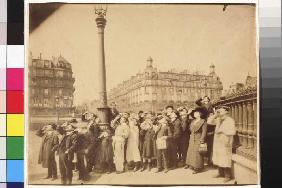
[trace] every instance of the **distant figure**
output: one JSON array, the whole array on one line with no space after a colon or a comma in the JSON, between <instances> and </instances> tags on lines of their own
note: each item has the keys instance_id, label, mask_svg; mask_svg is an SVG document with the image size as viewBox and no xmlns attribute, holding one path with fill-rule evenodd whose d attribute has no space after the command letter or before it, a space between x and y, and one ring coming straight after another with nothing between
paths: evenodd
<instances>
[{"instance_id":1,"label":"distant figure","mask_svg":"<svg viewBox=\"0 0 282 188\"><path fill-rule=\"evenodd\" d=\"M232 179L231 174L231 168L232 162L231 158L232 156L232 149L233 137L236 133L235 122L229 115L229 107L225 106L221 106L217 111L217 122L215 132L213 150L213 163L218 166L218 175L215 177L224 177L224 184Z\"/></svg>"},{"instance_id":2,"label":"distant figure","mask_svg":"<svg viewBox=\"0 0 282 188\"><path fill-rule=\"evenodd\" d=\"M57 178L57 165L55 159L55 153L57 150L59 145L59 141L58 134L56 131L56 125L48 125L46 126L45 126L37 132L37 135L41 137L42 137L42 141L39 153L39 157L38 162L40 165L41 163L43 168L48 168L48 174L46 178L47 179L52 178L52 180L58 179Z\"/></svg>"}]
</instances>

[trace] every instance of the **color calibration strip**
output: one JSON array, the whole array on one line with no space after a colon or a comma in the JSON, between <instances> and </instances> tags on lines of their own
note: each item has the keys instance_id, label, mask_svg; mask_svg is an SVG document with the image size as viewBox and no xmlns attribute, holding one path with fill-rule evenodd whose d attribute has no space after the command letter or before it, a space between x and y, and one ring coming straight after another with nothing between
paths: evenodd
<instances>
[{"instance_id":1,"label":"color calibration strip","mask_svg":"<svg viewBox=\"0 0 282 188\"><path fill-rule=\"evenodd\" d=\"M276 153L278 147L277 143L281 143L281 110L281 100L282 86L281 82L282 72L281 56L282 58L281 41L281 0L259 0L259 17L260 63L260 90L261 88L260 97L260 143L262 171L261 172L261 183L262 187L272 187L281 182L281 176L274 172L281 168L277 166L281 161L282 153L277 151L277 155L272 153Z\"/></svg>"},{"instance_id":2,"label":"color calibration strip","mask_svg":"<svg viewBox=\"0 0 282 188\"><path fill-rule=\"evenodd\" d=\"M19 188L24 187L24 118L24 0L0 0L0 183L0 188Z\"/></svg>"}]
</instances>

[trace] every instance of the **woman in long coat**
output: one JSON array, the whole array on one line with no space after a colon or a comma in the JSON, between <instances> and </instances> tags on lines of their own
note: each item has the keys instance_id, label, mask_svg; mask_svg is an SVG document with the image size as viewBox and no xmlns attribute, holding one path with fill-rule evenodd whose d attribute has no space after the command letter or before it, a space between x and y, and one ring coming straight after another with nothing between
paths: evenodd
<instances>
[{"instance_id":1,"label":"woman in long coat","mask_svg":"<svg viewBox=\"0 0 282 188\"><path fill-rule=\"evenodd\" d=\"M207 145L207 149L208 149L206 157L207 157L207 159L208 165L212 165L212 159L211 161L212 153L214 136L215 124L211 123L212 115L213 117L214 111L212 105L212 104L209 97L207 96L205 96L199 99L195 102L199 107L202 107L206 109L208 114L207 115L207 135L206 139Z\"/></svg>"},{"instance_id":2,"label":"woman in long coat","mask_svg":"<svg viewBox=\"0 0 282 188\"><path fill-rule=\"evenodd\" d=\"M128 162L132 161L135 163L134 167L135 165L134 171L137 171L138 169L138 165L141 161L141 158L139 148L139 129L137 123L137 117L132 114L131 113L129 120L129 134L127 142L126 157L126 161Z\"/></svg>"},{"instance_id":3,"label":"woman in long coat","mask_svg":"<svg viewBox=\"0 0 282 188\"><path fill-rule=\"evenodd\" d=\"M196 108L192 114L194 118L191 123L190 128L190 133L191 131L190 137L188 150L186 160L186 168L190 167L193 171L193 175L202 171L204 167L204 156L200 154L199 150L200 146L200 144L205 143L205 139L207 131L207 125L205 119L206 115L206 111L201 108Z\"/></svg>"}]
</instances>

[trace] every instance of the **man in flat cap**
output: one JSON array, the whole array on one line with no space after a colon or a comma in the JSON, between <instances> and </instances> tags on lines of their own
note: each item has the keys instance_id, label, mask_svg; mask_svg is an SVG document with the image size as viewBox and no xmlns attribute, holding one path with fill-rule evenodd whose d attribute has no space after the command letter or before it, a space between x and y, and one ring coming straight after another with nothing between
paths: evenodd
<instances>
[{"instance_id":1,"label":"man in flat cap","mask_svg":"<svg viewBox=\"0 0 282 188\"><path fill-rule=\"evenodd\" d=\"M224 184L232 179L231 174L231 165L232 147L233 137L236 133L235 122L229 115L229 107L227 106L222 106L217 109L217 114L216 119L217 121L216 125L214 138L213 153L213 157L212 157L214 165L218 166L218 174L216 178L220 177L224 177Z\"/></svg>"}]
</instances>

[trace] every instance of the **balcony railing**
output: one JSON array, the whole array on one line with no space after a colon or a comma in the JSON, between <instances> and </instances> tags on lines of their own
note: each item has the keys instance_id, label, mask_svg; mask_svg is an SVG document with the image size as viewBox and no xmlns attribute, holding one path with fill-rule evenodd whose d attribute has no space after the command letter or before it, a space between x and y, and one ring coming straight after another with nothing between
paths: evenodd
<instances>
[{"instance_id":1,"label":"balcony railing","mask_svg":"<svg viewBox=\"0 0 282 188\"><path fill-rule=\"evenodd\" d=\"M225 97L220 100L215 102L214 105L216 107L221 105L225 105L230 107L230 113L231 117L235 120L236 130L237 128L237 135L239 139L239 146L236 150L236 154L241 155L245 157L254 160L258 159L257 158L257 101L257 88L247 88L236 93L232 93L231 95Z\"/></svg>"}]
</instances>

